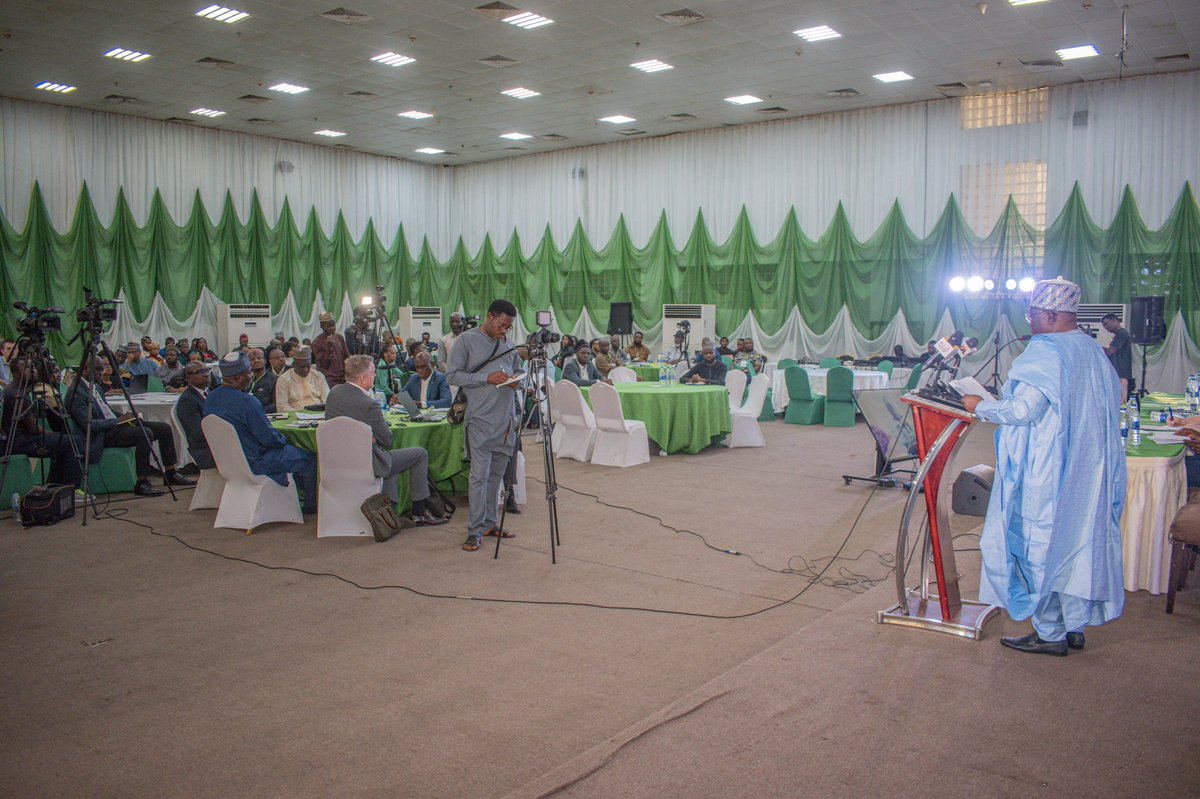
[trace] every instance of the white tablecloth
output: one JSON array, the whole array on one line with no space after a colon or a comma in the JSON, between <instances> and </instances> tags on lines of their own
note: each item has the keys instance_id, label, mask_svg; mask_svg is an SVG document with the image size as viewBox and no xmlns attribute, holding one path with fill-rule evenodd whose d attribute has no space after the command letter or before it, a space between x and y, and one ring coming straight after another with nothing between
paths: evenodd
<instances>
[{"instance_id":1,"label":"white tablecloth","mask_svg":"<svg viewBox=\"0 0 1200 799\"><path fill-rule=\"evenodd\" d=\"M889 378L886 373L873 370L857 370L852 370L854 375L853 386L854 390L888 388ZM784 370L776 370L772 376L772 404L775 413L784 413L790 400L787 390ZM812 392L817 395L824 395L826 391L826 381L827 369L804 367L808 373L809 382Z\"/></svg>"},{"instance_id":2,"label":"white tablecloth","mask_svg":"<svg viewBox=\"0 0 1200 799\"><path fill-rule=\"evenodd\" d=\"M1121 522L1123 545L1124 584L1127 591L1146 590L1155 595L1167 592L1170 563L1169 529L1177 512L1187 501L1185 457L1181 454L1173 458L1127 457L1127 485L1126 502Z\"/></svg>"},{"instance_id":3,"label":"white tablecloth","mask_svg":"<svg viewBox=\"0 0 1200 799\"><path fill-rule=\"evenodd\" d=\"M169 425L173 430L178 461L177 465L181 467L193 462L186 445L186 437L182 429L176 422L172 412L180 395L159 392L131 396L136 407L144 420L163 422ZM126 412L128 408L123 397L107 397L109 405L118 413Z\"/></svg>"}]
</instances>

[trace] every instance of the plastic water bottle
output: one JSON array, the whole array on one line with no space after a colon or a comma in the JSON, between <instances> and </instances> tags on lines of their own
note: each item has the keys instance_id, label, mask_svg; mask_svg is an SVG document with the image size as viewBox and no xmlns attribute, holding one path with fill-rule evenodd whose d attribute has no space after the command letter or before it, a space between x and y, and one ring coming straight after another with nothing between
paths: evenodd
<instances>
[{"instance_id":1,"label":"plastic water bottle","mask_svg":"<svg viewBox=\"0 0 1200 799\"><path fill-rule=\"evenodd\" d=\"M1195 414L1200 410L1200 374L1195 374L1190 377L1188 383L1188 407L1190 413Z\"/></svg>"},{"instance_id":2,"label":"plastic water bottle","mask_svg":"<svg viewBox=\"0 0 1200 799\"><path fill-rule=\"evenodd\" d=\"M1140 407L1134 399L1134 404L1131 410L1132 414L1131 425L1131 444L1136 447L1140 445Z\"/></svg>"},{"instance_id":3,"label":"plastic water bottle","mask_svg":"<svg viewBox=\"0 0 1200 799\"><path fill-rule=\"evenodd\" d=\"M14 491L11 496L11 508L14 513L14 517L19 523L20 519L20 504L21 498L18 492Z\"/></svg>"},{"instance_id":4,"label":"plastic water bottle","mask_svg":"<svg viewBox=\"0 0 1200 799\"><path fill-rule=\"evenodd\" d=\"M372 397L379 405L382 411L386 413L387 409L387 401L386 396L381 390L374 389L372 392Z\"/></svg>"},{"instance_id":5,"label":"plastic water bottle","mask_svg":"<svg viewBox=\"0 0 1200 799\"><path fill-rule=\"evenodd\" d=\"M1120 434L1123 445L1127 443L1128 437L1128 429L1129 425L1128 418L1128 410L1126 406L1122 406L1120 409L1120 417L1119 424Z\"/></svg>"}]
</instances>

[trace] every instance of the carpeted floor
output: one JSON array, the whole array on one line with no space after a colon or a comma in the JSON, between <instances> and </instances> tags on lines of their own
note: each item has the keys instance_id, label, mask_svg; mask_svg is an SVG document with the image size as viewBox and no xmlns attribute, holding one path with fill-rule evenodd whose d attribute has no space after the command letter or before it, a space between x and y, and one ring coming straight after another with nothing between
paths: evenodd
<instances>
[{"instance_id":1,"label":"carpeted floor","mask_svg":"<svg viewBox=\"0 0 1200 799\"><path fill-rule=\"evenodd\" d=\"M550 564L539 450L528 440L530 505L508 526L519 534L493 561L490 550L464 554L465 508L447 526L406 531L391 542L315 538L314 526L271 525L250 536L211 527L213 511L186 512L186 499L119 500L108 508L117 517L30 531L0 520L0 723L3 796L469 796L537 795L588 774L569 790L589 795L734 795L1026 793L1040 787L1076 795L1178 795L1195 762L1178 756L1194 738L1200 592L1182 595L1174 618L1161 613L1162 599L1131 594L1128 617L1090 637L1087 651L1061 661L1001 653L993 637L978 644L874 625L874 611L889 601L891 549L904 492L843 485L842 473L869 474L874 459L867 429L804 428L767 424L768 447L665 457L626 471L559 461L560 562ZM989 459L989 437L978 430L959 466ZM970 549L978 518L958 519L959 547ZM971 596L978 565L964 552L961 567ZM656 721L702 701L722 694L669 726ZM643 513L706 537L667 530Z\"/></svg>"}]
</instances>

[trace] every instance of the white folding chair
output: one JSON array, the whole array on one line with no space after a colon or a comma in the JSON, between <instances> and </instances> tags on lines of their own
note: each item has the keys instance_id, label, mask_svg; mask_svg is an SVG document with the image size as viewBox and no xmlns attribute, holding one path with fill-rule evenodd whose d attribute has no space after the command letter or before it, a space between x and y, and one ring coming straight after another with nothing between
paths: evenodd
<instances>
[{"instance_id":1,"label":"white folding chair","mask_svg":"<svg viewBox=\"0 0 1200 799\"><path fill-rule=\"evenodd\" d=\"M559 458L568 458L586 462L591 459L597 432L593 413L587 406L578 387L569 381L560 381L554 385L552 400L552 412L555 424L552 442L555 453Z\"/></svg>"},{"instance_id":2,"label":"white folding chair","mask_svg":"<svg viewBox=\"0 0 1200 799\"><path fill-rule=\"evenodd\" d=\"M189 507L189 511L204 509L218 508L226 485L218 470L214 469L201 469L197 483L193 491ZM183 429L177 414L178 407L176 403L171 410L171 414L177 429ZM187 446L186 433L183 442L183 447Z\"/></svg>"},{"instance_id":3,"label":"white folding chair","mask_svg":"<svg viewBox=\"0 0 1200 799\"><path fill-rule=\"evenodd\" d=\"M683 361L676 364L674 368L675 380L678 381L685 373L691 369L692 365L689 361Z\"/></svg>"},{"instance_id":4,"label":"white folding chair","mask_svg":"<svg viewBox=\"0 0 1200 799\"><path fill-rule=\"evenodd\" d=\"M348 536L373 536L372 527L360 508L363 501L381 491L382 480L374 475L372 459L372 431L366 424L347 417L338 417L321 423L316 433L320 480L318 492L317 537Z\"/></svg>"},{"instance_id":5,"label":"white folding chair","mask_svg":"<svg viewBox=\"0 0 1200 799\"><path fill-rule=\"evenodd\" d=\"M609 373L608 377L615 383L630 383L637 382L637 373L629 367L620 366L612 369Z\"/></svg>"},{"instance_id":6,"label":"white folding chair","mask_svg":"<svg viewBox=\"0 0 1200 799\"><path fill-rule=\"evenodd\" d=\"M591 462L600 465L626 467L649 462L649 443L646 426L642 421L624 419L620 397L617 391L609 385L598 383L590 388L590 396L595 417L597 431Z\"/></svg>"},{"instance_id":7,"label":"white folding chair","mask_svg":"<svg viewBox=\"0 0 1200 799\"><path fill-rule=\"evenodd\" d=\"M205 416L202 421L202 429L209 444L220 475L226 482L213 527L245 530L248 536L256 526L273 522L303 523L295 479L289 474L289 486L283 487L269 477L255 474L251 472L236 431L231 424L216 416Z\"/></svg>"},{"instance_id":8,"label":"white folding chair","mask_svg":"<svg viewBox=\"0 0 1200 799\"><path fill-rule=\"evenodd\" d=\"M761 447L766 445L758 420L763 408L770 380L764 373L756 376L750 381L750 387L745 403L738 409L731 412L732 431L725 443L730 447Z\"/></svg>"},{"instance_id":9,"label":"white folding chair","mask_svg":"<svg viewBox=\"0 0 1200 799\"><path fill-rule=\"evenodd\" d=\"M727 370L725 383L729 396L729 404L731 412L738 410L742 406L742 402L745 392L746 383L748 378L746 372L731 368Z\"/></svg>"}]
</instances>

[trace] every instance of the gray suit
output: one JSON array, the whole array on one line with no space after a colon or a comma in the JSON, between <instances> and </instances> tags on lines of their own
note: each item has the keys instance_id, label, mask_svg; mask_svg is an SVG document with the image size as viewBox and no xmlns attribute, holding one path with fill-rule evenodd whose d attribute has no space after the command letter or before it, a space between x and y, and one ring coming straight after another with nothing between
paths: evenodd
<instances>
[{"instance_id":1,"label":"gray suit","mask_svg":"<svg viewBox=\"0 0 1200 799\"><path fill-rule=\"evenodd\" d=\"M590 359L585 372L581 371L582 368L577 358L572 358L564 364L562 371L562 380L570 381L581 387L585 387L593 385L601 379L598 369Z\"/></svg>"},{"instance_id":2,"label":"gray suit","mask_svg":"<svg viewBox=\"0 0 1200 799\"><path fill-rule=\"evenodd\" d=\"M325 405L325 418L348 417L367 424L372 430L372 458L374 475L384 478L384 494L394 503L399 502L398 487L399 474L411 470L410 481L411 496L414 501L426 500L430 493L428 482L428 454L425 449L418 447L388 450L393 441L392 431L385 420L379 405L356 384L339 384L330 389Z\"/></svg>"}]
</instances>

